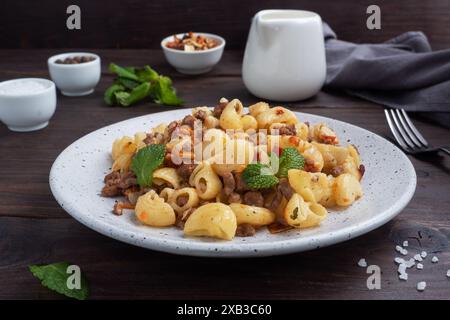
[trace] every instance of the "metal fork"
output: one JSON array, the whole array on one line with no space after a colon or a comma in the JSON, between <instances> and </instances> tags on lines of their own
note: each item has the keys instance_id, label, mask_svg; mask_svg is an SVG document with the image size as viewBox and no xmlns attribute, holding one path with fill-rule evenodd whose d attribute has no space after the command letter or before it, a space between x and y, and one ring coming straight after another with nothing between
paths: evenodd
<instances>
[{"instance_id":1,"label":"metal fork","mask_svg":"<svg viewBox=\"0 0 450 320\"><path fill-rule=\"evenodd\" d=\"M420 133L414 125L407 114L404 109L385 109L384 112L390 129L398 144L406 153L413 154L429 153L434 152L442 151L449 155L450 155L450 148L446 147L432 147Z\"/></svg>"}]
</instances>

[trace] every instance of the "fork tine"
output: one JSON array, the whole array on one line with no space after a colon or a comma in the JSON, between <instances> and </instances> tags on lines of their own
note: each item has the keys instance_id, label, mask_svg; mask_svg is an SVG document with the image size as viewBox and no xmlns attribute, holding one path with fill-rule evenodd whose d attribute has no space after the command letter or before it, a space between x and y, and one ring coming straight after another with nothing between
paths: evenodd
<instances>
[{"instance_id":1,"label":"fork tine","mask_svg":"<svg viewBox=\"0 0 450 320\"><path fill-rule=\"evenodd\" d=\"M429 146L427 141L426 140L420 133L416 128L403 108L402 110L401 108L401 113L402 113L409 127L420 142L426 147L428 147Z\"/></svg>"},{"instance_id":2,"label":"fork tine","mask_svg":"<svg viewBox=\"0 0 450 320\"><path fill-rule=\"evenodd\" d=\"M400 122L397 118L394 110L393 109L389 109L390 113L395 125L396 125L396 128L406 144L410 149L414 149L415 147L414 143L411 140L405 130L402 126Z\"/></svg>"},{"instance_id":3,"label":"fork tine","mask_svg":"<svg viewBox=\"0 0 450 320\"><path fill-rule=\"evenodd\" d=\"M397 131L395 126L394 123L391 118L388 110L386 109L384 110L386 119L388 123L388 125L392 133L400 147L406 151L410 150L409 149L400 135Z\"/></svg>"},{"instance_id":4,"label":"fork tine","mask_svg":"<svg viewBox=\"0 0 450 320\"><path fill-rule=\"evenodd\" d=\"M395 110L397 117L402 125L402 127L405 131L408 136L408 137L417 148L424 148L424 146L419 141L416 137L415 135L410 128L403 116L403 115L399 109L397 109Z\"/></svg>"}]
</instances>

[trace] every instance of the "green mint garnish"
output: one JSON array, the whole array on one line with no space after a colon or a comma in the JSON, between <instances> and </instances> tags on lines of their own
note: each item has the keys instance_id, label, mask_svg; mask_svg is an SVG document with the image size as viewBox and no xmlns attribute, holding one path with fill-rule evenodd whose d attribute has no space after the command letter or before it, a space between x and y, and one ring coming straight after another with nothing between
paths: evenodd
<instances>
[{"instance_id":1,"label":"green mint garnish","mask_svg":"<svg viewBox=\"0 0 450 320\"><path fill-rule=\"evenodd\" d=\"M72 298L83 300L87 298L89 292L87 282L85 278L81 272L80 276L79 289L75 288L70 288L68 283L72 283L70 277L76 276L76 274L69 272L68 274L68 268L70 264L66 262L60 262L47 265L33 265L29 266L29 269L34 276L40 280L42 285L48 288L66 296Z\"/></svg>"},{"instance_id":2,"label":"green mint garnish","mask_svg":"<svg viewBox=\"0 0 450 320\"><path fill-rule=\"evenodd\" d=\"M150 187L152 184L152 179L153 171L159 167L163 163L165 155L165 145L159 144L152 144L140 149L133 159L131 163L131 169L137 177L138 184L142 187Z\"/></svg>"}]
</instances>

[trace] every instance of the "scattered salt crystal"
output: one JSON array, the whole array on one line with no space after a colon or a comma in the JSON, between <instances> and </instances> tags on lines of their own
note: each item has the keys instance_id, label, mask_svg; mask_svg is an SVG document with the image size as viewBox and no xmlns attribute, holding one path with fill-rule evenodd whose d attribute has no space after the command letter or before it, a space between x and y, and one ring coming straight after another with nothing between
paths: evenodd
<instances>
[{"instance_id":1,"label":"scattered salt crystal","mask_svg":"<svg viewBox=\"0 0 450 320\"><path fill-rule=\"evenodd\" d=\"M399 274L403 274L406 273L407 266L404 264L400 264L398 268L398 272Z\"/></svg>"},{"instance_id":2,"label":"scattered salt crystal","mask_svg":"<svg viewBox=\"0 0 450 320\"><path fill-rule=\"evenodd\" d=\"M427 252L423 251L422 251L420 255L421 255L422 258L426 258L427 256Z\"/></svg>"},{"instance_id":3,"label":"scattered salt crystal","mask_svg":"<svg viewBox=\"0 0 450 320\"><path fill-rule=\"evenodd\" d=\"M400 252L402 255L407 255L408 253L408 251L407 250L402 248Z\"/></svg>"},{"instance_id":4,"label":"scattered salt crystal","mask_svg":"<svg viewBox=\"0 0 450 320\"><path fill-rule=\"evenodd\" d=\"M406 267L409 268L410 268L415 265L415 260L412 258L409 259L409 260L405 262Z\"/></svg>"},{"instance_id":5,"label":"scattered salt crystal","mask_svg":"<svg viewBox=\"0 0 450 320\"><path fill-rule=\"evenodd\" d=\"M408 241L405 240L403 243L403 247L408 247L409 244Z\"/></svg>"},{"instance_id":6,"label":"scattered salt crystal","mask_svg":"<svg viewBox=\"0 0 450 320\"><path fill-rule=\"evenodd\" d=\"M407 281L408 279L408 275L407 273L403 273L399 275L399 279L402 280L403 280Z\"/></svg>"},{"instance_id":7,"label":"scattered salt crystal","mask_svg":"<svg viewBox=\"0 0 450 320\"><path fill-rule=\"evenodd\" d=\"M423 264L421 263L419 263L416 265L417 269L422 270L423 268Z\"/></svg>"},{"instance_id":8,"label":"scattered salt crystal","mask_svg":"<svg viewBox=\"0 0 450 320\"><path fill-rule=\"evenodd\" d=\"M403 258L397 257L394 259L395 263L400 264L406 263L405 262L405 260Z\"/></svg>"},{"instance_id":9,"label":"scattered salt crystal","mask_svg":"<svg viewBox=\"0 0 450 320\"><path fill-rule=\"evenodd\" d=\"M401 253L401 252L403 249L401 246L397 245L396 244L395 250L400 253Z\"/></svg>"},{"instance_id":10,"label":"scattered salt crystal","mask_svg":"<svg viewBox=\"0 0 450 320\"><path fill-rule=\"evenodd\" d=\"M447 273L446 275L449 279L450 277L450 268L448 271L447 269Z\"/></svg>"},{"instance_id":11,"label":"scattered salt crystal","mask_svg":"<svg viewBox=\"0 0 450 320\"><path fill-rule=\"evenodd\" d=\"M366 266L367 268L367 263L365 259L363 258L361 258L358 262L358 266L361 267L365 268Z\"/></svg>"},{"instance_id":12,"label":"scattered salt crystal","mask_svg":"<svg viewBox=\"0 0 450 320\"><path fill-rule=\"evenodd\" d=\"M415 256L414 254L414 258L415 260L420 262L423 261L423 260L420 254L416 254Z\"/></svg>"},{"instance_id":13,"label":"scattered salt crystal","mask_svg":"<svg viewBox=\"0 0 450 320\"><path fill-rule=\"evenodd\" d=\"M426 287L426 282L424 281L420 281L422 282L418 282L417 285L417 290L420 291L424 291Z\"/></svg>"},{"instance_id":14,"label":"scattered salt crystal","mask_svg":"<svg viewBox=\"0 0 450 320\"><path fill-rule=\"evenodd\" d=\"M437 256L433 256L431 261L433 262L431 263L437 263L439 260Z\"/></svg>"}]
</instances>

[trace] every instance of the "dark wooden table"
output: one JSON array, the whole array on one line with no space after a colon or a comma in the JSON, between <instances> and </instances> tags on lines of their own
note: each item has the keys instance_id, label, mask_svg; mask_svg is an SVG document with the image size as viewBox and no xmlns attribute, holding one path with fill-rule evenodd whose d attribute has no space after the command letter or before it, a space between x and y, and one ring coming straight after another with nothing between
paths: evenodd
<instances>
[{"instance_id":1,"label":"dark wooden table","mask_svg":"<svg viewBox=\"0 0 450 320\"><path fill-rule=\"evenodd\" d=\"M129 108L110 108L104 105L101 95L113 77L107 73L107 63L112 61L125 65L151 65L160 72L171 76L187 107L199 105L213 105L219 97L240 98L246 105L259 100L247 93L240 76L241 52L228 51L214 71L204 76L190 77L179 75L166 64L160 50L98 50L103 62L102 79L94 94L86 97L70 98L59 95L57 110L48 127L40 131L29 133L13 133L0 124L0 299L53 299L61 297L40 285L27 269L27 265L66 261L80 265L89 280L92 299L142 298L157 299L217 298L330 299L412 298L423 299L450 299L450 284L445 275L450 266L448 241L450 236L450 160L441 157L421 158L410 157L417 172L418 180L416 193L412 201L398 217L373 232L347 242L318 250L277 257L246 259L214 259L179 256L156 252L128 245L96 233L74 220L56 203L49 189L48 178L50 168L57 155L69 144L91 131L115 122L149 113L158 112L169 108L147 103ZM314 99L286 105L293 109L335 118L360 126L387 138L391 137L380 106L337 93L321 92ZM0 80L21 77L48 77L46 58L55 52L51 50L34 51L0 50ZM395 255L394 246L404 240L409 240L410 250L424 250L437 253L440 262L432 265L428 257L423 271L414 270L409 272L410 279L406 282L398 280L394 259ZM362 256L370 263L380 265L382 272L382 290L368 290L366 286L367 273L355 265ZM450 145L450 131L416 120L417 125L431 143L438 145ZM420 293L415 289L417 281L427 281L427 291Z\"/></svg>"}]
</instances>

